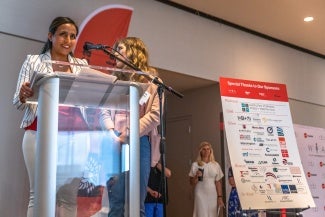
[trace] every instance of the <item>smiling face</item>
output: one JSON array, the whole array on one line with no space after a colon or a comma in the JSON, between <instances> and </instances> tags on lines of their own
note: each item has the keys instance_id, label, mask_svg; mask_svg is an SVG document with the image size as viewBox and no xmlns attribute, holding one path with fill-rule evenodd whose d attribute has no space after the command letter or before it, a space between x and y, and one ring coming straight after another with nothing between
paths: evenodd
<instances>
[{"instance_id":1,"label":"smiling face","mask_svg":"<svg viewBox=\"0 0 325 217\"><path fill-rule=\"evenodd\" d=\"M209 145L206 145L202 147L200 153L202 159L209 159L211 153L211 149Z\"/></svg>"},{"instance_id":2,"label":"smiling face","mask_svg":"<svg viewBox=\"0 0 325 217\"><path fill-rule=\"evenodd\" d=\"M77 29L76 28L73 24L67 23L59 26L53 35L50 31L48 34L48 39L52 42L52 46L51 53L52 60L64 61L68 61L68 54L72 52L76 44Z\"/></svg>"}]
</instances>

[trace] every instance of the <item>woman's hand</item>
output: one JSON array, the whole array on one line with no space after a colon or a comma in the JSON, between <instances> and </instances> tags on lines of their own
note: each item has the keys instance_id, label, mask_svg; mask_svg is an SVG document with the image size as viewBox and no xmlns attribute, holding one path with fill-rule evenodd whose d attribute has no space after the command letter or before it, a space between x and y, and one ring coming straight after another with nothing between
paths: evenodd
<instances>
[{"instance_id":1,"label":"woman's hand","mask_svg":"<svg viewBox=\"0 0 325 217\"><path fill-rule=\"evenodd\" d=\"M158 192L153 190L149 190L149 194L153 197L156 198L160 198L161 196L162 195Z\"/></svg>"},{"instance_id":2,"label":"woman's hand","mask_svg":"<svg viewBox=\"0 0 325 217\"><path fill-rule=\"evenodd\" d=\"M19 96L19 98L22 103L26 103L26 99L32 97L34 93L33 94L33 90L30 88L30 84L29 82L25 82L25 84L24 82L20 89Z\"/></svg>"},{"instance_id":3,"label":"woman's hand","mask_svg":"<svg viewBox=\"0 0 325 217\"><path fill-rule=\"evenodd\" d=\"M119 140L121 144L126 144L130 141L127 140L129 139L128 136L129 135L127 131L128 130L124 130L119 137Z\"/></svg>"},{"instance_id":4,"label":"woman's hand","mask_svg":"<svg viewBox=\"0 0 325 217\"><path fill-rule=\"evenodd\" d=\"M218 197L217 201L218 207L223 208L225 208L225 203L224 205L223 198L222 197Z\"/></svg>"}]
</instances>

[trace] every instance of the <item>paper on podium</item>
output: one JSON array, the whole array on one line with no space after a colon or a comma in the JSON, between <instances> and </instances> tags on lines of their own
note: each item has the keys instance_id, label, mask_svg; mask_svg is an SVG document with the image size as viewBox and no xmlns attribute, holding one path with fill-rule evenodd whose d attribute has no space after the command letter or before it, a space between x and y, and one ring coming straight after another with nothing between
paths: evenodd
<instances>
[{"instance_id":1,"label":"paper on podium","mask_svg":"<svg viewBox=\"0 0 325 217\"><path fill-rule=\"evenodd\" d=\"M81 67L81 71L78 73L78 77L83 78L92 79L90 78L99 79L103 79L107 82L114 83L117 79L117 77L113 75L110 75L104 72L99 71L89 67Z\"/></svg>"}]
</instances>

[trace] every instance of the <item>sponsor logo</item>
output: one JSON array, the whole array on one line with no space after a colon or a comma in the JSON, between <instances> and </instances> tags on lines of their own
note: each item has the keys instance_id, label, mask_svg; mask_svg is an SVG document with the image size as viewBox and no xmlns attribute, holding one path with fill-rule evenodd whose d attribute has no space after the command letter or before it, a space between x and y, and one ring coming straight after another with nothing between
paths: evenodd
<instances>
[{"instance_id":1,"label":"sponsor logo","mask_svg":"<svg viewBox=\"0 0 325 217\"><path fill-rule=\"evenodd\" d=\"M249 171L240 171L240 177L245 177L249 175Z\"/></svg>"},{"instance_id":2,"label":"sponsor logo","mask_svg":"<svg viewBox=\"0 0 325 217\"><path fill-rule=\"evenodd\" d=\"M265 152L265 156L279 156L279 154L275 154L274 152L274 154L266 153Z\"/></svg>"},{"instance_id":3,"label":"sponsor logo","mask_svg":"<svg viewBox=\"0 0 325 217\"><path fill-rule=\"evenodd\" d=\"M266 173L266 177L274 177L272 178L276 179L276 175L274 173L268 172Z\"/></svg>"},{"instance_id":4,"label":"sponsor logo","mask_svg":"<svg viewBox=\"0 0 325 217\"><path fill-rule=\"evenodd\" d=\"M270 152L274 151L277 152L278 150L277 149L273 149L269 147L268 146L265 150L267 151L265 152Z\"/></svg>"},{"instance_id":5,"label":"sponsor logo","mask_svg":"<svg viewBox=\"0 0 325 217\"><path fill-rule=\"evenodd\" d=\"M275 138L266 138L265 141L270 142L276 142L278 140Z\"/></svg>"},{"instance_id":6,"label":"sponsor logo","mask_svg":"<svg viewBox=\"0 0 325 217\"><path fill-rule=\"evenodd\" d=\"M254 132L255 135L259 136L263 136L264 134L264 132Z\"/></svg>"},{"instance_id":7,"label":"sponsor logo","mask_svg":"<svg viewBox=\"0 0 325 217\"><path fill-rule=\"evenodd\" d=\"M274 157L272 160L272 164L274 165L278 165L279 164L278 159Z\"/></svg>"},{"instance_id":8,"label":"sponsor logo","mask_svg":"<svg viewBox=\"0 0 325 217\"><path fill-rule=\"evenodd\" d=\"M317 175L318 174L310 173L312 172L307 172L307 177L316 177Z\"/></svg>"},{"instance_id":9,"label":"sponsor logo","mask_svg":"<svg viewBox=\"0 0 325 217\"><path fill-rule=\"evenodd\" d=\"M245 116L241 115L242 116L237 116L238 121L250 121L253 119L249 116Z\"/></svg>"},{"instance_id":10,"label":"sponsor logo","mask_svg":"<svg viewBox=\"0 0 325 217\"><path fill-rule=\"evenodd\" d=\"M251 133L251 130L243 129L239 129L239 132L242 133Z\"/></svg>"},{"instance_id":11,"label":"sponsor logo","mask_svg":"<svg viewBox=\"0 0 325 217\"><path fill-rule=\"evenodd\" d=\"M255 143L253 142L240 142L241 145L255 145Z\"/></svg>"},{"instance_id":12,"label":"sponsor logo","mask_svg":"<svg viewBox=\"0 0 325 217\"><path fill-rule=\"evenodd\" d=\"M244 159L244 162L247 164L254 164L254 161L252 160L248 160Z\"/></svg>"},{"instance_id":13,"label":"sponsor logo","mask_svg":"<svg viewBox=\"0 0 325 217\"><path fill-rule=\"evenodd\" d=\"M269 134L273 134L273 128L274 127L270 126L268 127L267 128L267 133Z\"/></svg>"},{"instance_id":14,"label":"sponsor logo","mask_svg":"<svg viewBox=\"0 0 325 217\"><path fill-rule=\"evenodd\" d=\"M280 201L281 202L291 202L294 200L290 199L291 198L287 195L286 195L282 196L282 197Z\"/></svg>"},{"instance_id":15,"label":"sponsor logo","mask_svg":"<svg viewBox=\"0 0 325 217\"><path fill-rule=\"evenodd\" d=\"M299 167L290 167L290 173L293 174L301 174L301 171Z\"/></svg>"},{"instance_id":16,"label":"sponsor logo","mask_svg":"<svg viewBox=\"0 0 325 217\"><path fill-rule=\"evenodd\" d=\"M241 103L242 112L249 112L250 110L249 111L249 107L248 103Z\"/></svg>"},{"instance_id":17,"label":"sponsor logo","mask_svg":"<svg viewBox=\"0 0 325 217\"><path fill-rule=\"evenodd\" d=\"M289 189L291 193L298 193L296 186L297 185L289 185Z\"/></svg>"},{"instance_id":18,"label":"sponsor logo","mask_svg":"<svg viewBox=\"0 0 325 217\"><path fill-rule=\"evenodd\" d=\"M281 189L283 194L290 194L289 186L287 185L281 185Z\"/></svg>"},{"instance_id":19,"label":"sponsor logo","mask_svg":"<svg viewBox=\"0 0 325 217\"><path fill-rule=\"evenodd\" d=\"M283 158L289 158L288 150L286 149L281 149L281 153Z\"/></svg>"},{"instance_id":20,"label":"sponsor logo","mask_svg":"<svg viewBox=\"0 0 325 217\"><path fill-rule=\"evenodd\" d=\"M285 137L278 137L278 140L281 146L286 146L286 142Z\"/></svg>"},{"instance_id":21,"label":"sponsor logo","mask_svg":"<svg viewBox=\"0 0 325 217\"><path fill-rule=\"evenodd\" d=\"M284 135L283 129L280 127L276 127L277 131L277 135L283 137Z\"/></svg>"},{"instance_id":22,"label":"sponsor logo","mask_svg":"<svg viewBox=\"0 0 325 217\"><path fill-rule=\"evenodd\" d=\"M258 160L258 164L261 164L259 165L264 164L269 164L267 163L269 162L265 161L260 160L259 162Z\"/></svg>"},{"instance_id":23,"label":"sponsor logo","mask_svg":"<svg viewBox=\"0 0 325 217\"><path fill-rule=\"evenodd\" d=\"M266 195L266 198L265 203L275 203L275 201L273 201L272 197L270 195Z\"/></svg>"},{"instance_id":24,"label":"sponsor logo","mask_svg":"<svg viewBox=\"0 0 325 217\"><path fill-rule=\"evenodd\" d=\"M240 140L251 140L251 136L250 135L240 134Z\"/></svg>"},{"instance_id":25,"label":"sponsor logo","mask_svg":"<svg viewBox=\"0 0 325 217\"><path fill-rule=\"evenodd\" d=\"M262 126L254 126L253 124L252 129L257 130L264 130L264 127Z\"/></svg>"},{"instance_id":26,"label":"sponsor logo","mask_svg":"<svg viewBox=\"0 0 325 217\"><path fill-rule=\"evenodd\" d=\"M253 140L255 142L259 142L260 143L265 141L261 138L259 137L258 137L254 137Z\"/></svg>"},{"instance_id":27,"label":"sponsor logo","mask_svg":"<svg viewBox=\"0 0 325 217\"><path fill-rule=\"evenodd\" d=\"M305 132L304 134L304 138L313 138L314 136L309 134Z\"/></svg>"},{"instance_id":28,"label":"sponsor logo","mask_svg":"<svg viewBox=\"0 0 325 217\"><path fill-rule=\"evenodd\" d=\"M249 167L247 168L251 171L258 171L258 168L256 167Z\"/></svg>"},{"instance_id":29,"label":"sponsor logo","mask_svg":"<svg viewBox=\"0 0 325 217\"><path fill-rule=\"evenodd\" d=\"M243 183L252 182L250 180L243 178L241 178L241 182Z\"/></svg>"}]
</instances>

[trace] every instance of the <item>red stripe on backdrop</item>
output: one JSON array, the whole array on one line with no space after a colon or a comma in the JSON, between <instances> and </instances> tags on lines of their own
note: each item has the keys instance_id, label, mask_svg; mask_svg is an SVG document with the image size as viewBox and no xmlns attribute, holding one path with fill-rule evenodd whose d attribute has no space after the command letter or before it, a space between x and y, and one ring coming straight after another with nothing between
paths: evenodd
<instances>
[{"instance_id":1,"label":"red stripe on backdrop","mask_svg":"<svg viewBox=\"0 0 325 217\"><path fill-rule=\"evenodd\" d=\"M96 44L101 44L105 45L112 46L116 40L127 36L129 26L133 10L133 9L125 6L117 5L108 5L97 9L91 14L86 18L80 26L80 30L76 46L75 52L75 56L81 58L87 59L89 64L93 65L102 66L112 67L112 61L107 54L100 50L92 50L90 56L85 55L83 51L83 46L85 42L90 42Z\"/></svg>"}]
</instances>

